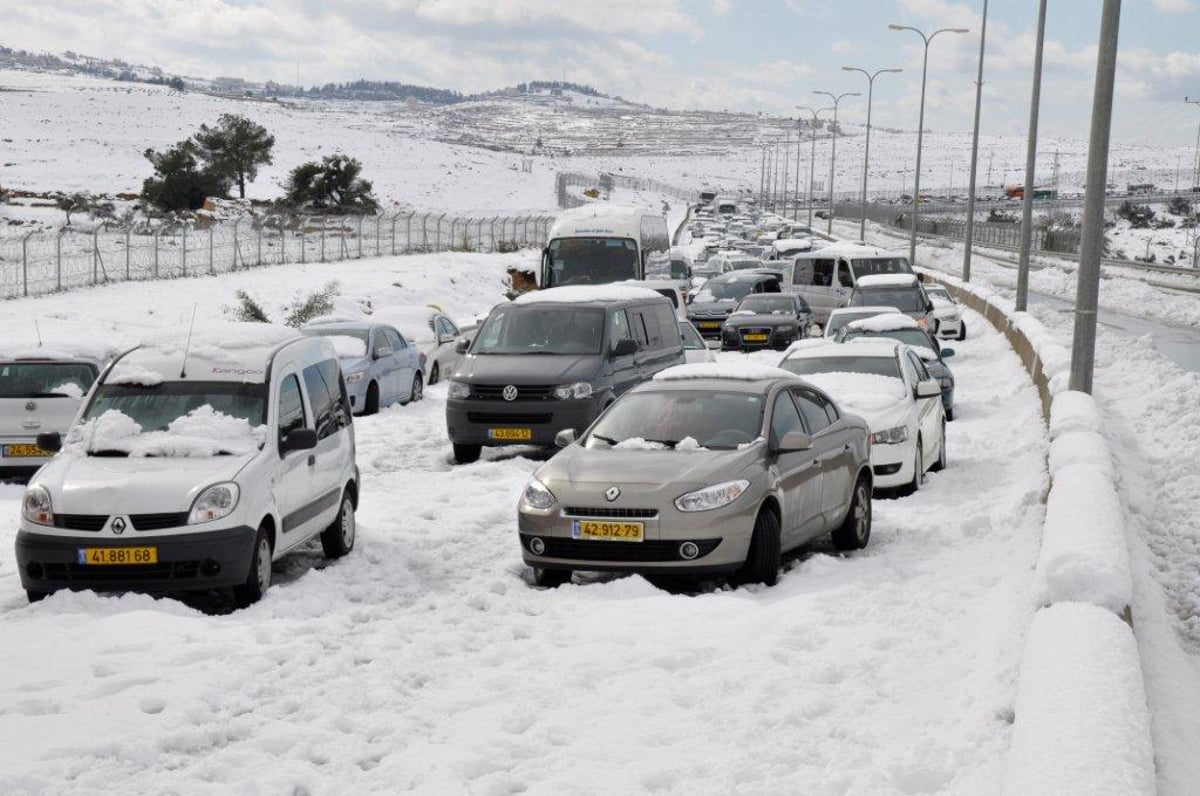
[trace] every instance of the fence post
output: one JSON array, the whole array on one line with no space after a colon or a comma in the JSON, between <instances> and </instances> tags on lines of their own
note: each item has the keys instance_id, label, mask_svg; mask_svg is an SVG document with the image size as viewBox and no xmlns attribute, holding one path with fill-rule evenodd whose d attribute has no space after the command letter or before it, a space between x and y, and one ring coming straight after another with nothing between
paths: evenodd
<instances>
[{"instance_id":1,"label":"fence post","mask_svg":"<svg viewBox=\"0 0 1200 796\"><path fill-rule=\"evenodd\" d=\"M234 242L230 272L237 271L237 263L240 250L240 245L238 232L242 218L240 215L235 221L233 228L233 234Z\"/></svg>"},{"instance_id":2,"label":"fence post","mask_svg":"<svg viewBox=\"0 0 1200 796\"><path fill-rule=\"evenodd\" d=\"M255 229L256 235L256 266L263 266L262 248L262 225L261 225Z\"/></svg>"},{"instance_id":3,"label":"fence post","mask_svg":"<svg viewBox=\"0 0 1200 796\"><path fill-rule=\"evenodd\" d=\"M161 232L161 227L153 231L154 254L153 261L153 278L158 280L159 274L159 239Z\"/></svg>"},{"instance_id":4,"label":"fence post","mask_svg":"<svg viewBox=\"0 0 1200 796\"><path fill-rule=\"evenodd\" d=\"M442 221L448 213L442 213L437 219L437 228L435 250L442 251Z\"/></svg>"},{"instance_id":5,"label":"fence post","mask_svg":"<svg viewBox=\"0 0 1200 796\"><path fill-rule=\"evenodd\" d=\"M362 258L362 245L364 217L363 215L359 215L358 220L357 245L358 252L357 256L358 260Z\"/></svg>"},{"instance_id":6,"label":"fence post","mask_svg":"<svg viewBox=\"0 0 1200 796\"><path fill-rule=\"evenodd\" d=\"M496 225L497 217L492 217L490 221L491 252L495 252L497 250L496 229Z\"/></svg>"},{"instance_id":7,"label":"fence post","mask_svg":"<svg viewBox=\"0 0 1200 796\"><path fill-rule=\"evenodd\" d=\"M381 211L381 213L375 216L376 226L376 245L375 256L381 256L382 253L381 248L381 229L384 216Z\"/></svg>"},{"instance_id":8,"label":"fence post","mask_svg":"<svg viewBox=\"0 0 1200 796\"><path fill-rule=\"evenodd\" d=\"M301 256L300 261L302 265L306 262L306 252L305 229L306 220L302 217L300 221L299 231ZM324 240L323 233L322 235L322 250Z\"/></svg>"},{"instance_id":9,"label":"fence post","mask_svg":"<svg viewBox=\"0 0 1200 796\"><path fill-rule=\"evenodd\" d=\"M132 226L127 226L125 230L125 281L130 281L131 276L131 238Z\"/></svg>"},{"instance_id":10,"label":"fence post","mask_svg":"<svg viewBox=\"0 0 1200 796\"><path fill-rule=\"evenodd\" d=\"M392 218L391 223L391 253L394 257L396 253L396 226L397 220L400 215L398 211Z\"/></svg>"},{"instance_id":11,"label":"fence post","mask_svg":"<svg viewBox=\"0 0 1200 796\"><path fill-rule=\"evenodd\" d=\"M428 219L428 213L422 214L422 246L421 244L422 251L428 251L428 237L427 233Z\"/></svg>"},{"instance_id":12,"label":"fence post","mask_svg":"<svg viewBox=\"0 0 1200 796\"><path fill-rule=\"evenodd\" d=\"M187 277L187 264L186 260L187 256L187 225L186 222L182 225L182 276Z\"/></svg>"},{"instance_id":13,"label":"fence post","mask_svg":"<svg viewBox=\"0 0 1200 796\"><path fill-rule=\"evenodd\" d=\"M28 297L28 241L35 232L29 232L24 235L22 239L22 262L23 284L23 295Z\"/></svg>"},{"instance_id":14,"label":"fence post","mask_svg":"<svg viewBox=\"0 0 1200 796\"><path fill-rule=\"evenodd\" d=\"M320 258L321 263L326 262L326 221L327 219L325 215L321 215Z\"/></svg>"},{"instance_id":15,"label":"fence post","mask_svg":"<svg viewBox=\"0 0 1200 796\"><path fill-rule=\"evenodd\" d=\"M411 252L412 248L412 220L415 215L415 212L410 212L406 217L405 247L404 248L405 253Z\"/></svg>"},{"instance_id":16,"label":"fence post","mask_svg":"<svg viewBox=\"0 0 1200 796\"><path fill-rule=\"evenodd\" d=\"M56 290L62 290L62 251L61 240L66 231L60 229L56 241Z\"/></svg>"},{"instance_id":17,"label":"fence post","mask_svg":"<svg viewBox=\"0 0 1200 796\"><path fill-rule=\"evenodd\" d=\"M93 232L93 265L92 284L96 285L98 281L99 265L99 260L100 258L98 244L99 226Z\"/></svg>"},{"instance_id":18,"label":"fence post","mask_svg":"<svg viewBox=\"0 0 1200 796\"><path fill-rule=\"evenodd\" d=\"M214 226L210 225L209 228L209 271L210 275L215 275L214 262Z\"/></svg>"}]
</instances>

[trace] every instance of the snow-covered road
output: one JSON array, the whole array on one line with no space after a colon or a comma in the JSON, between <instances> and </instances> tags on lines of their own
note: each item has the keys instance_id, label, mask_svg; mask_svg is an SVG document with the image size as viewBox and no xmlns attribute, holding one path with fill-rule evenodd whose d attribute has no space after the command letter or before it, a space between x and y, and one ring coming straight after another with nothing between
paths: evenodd
<instances>
[{"instance_id":1,"label":"snow-covered road","mask_svg":"<svg viewBox=\"0 0 1200 796\"><path fill-rule=\"evenodd\" d=\"M328 568L316 552L284 561L281 582L252 609L212 617L175 601L132 595L59 594L29 607L12 568L19 488L0 489L0 791L165 793L624 793L989 794L1001 790L1021 644L1033 609L1031 585L1042 525L1046 442L1037 395L1003 337L972 313L970 339L956 344L957 420L948 427L950 466L912 497L877 501L873 539L866 551L843 558L823 544L805 550L773 588L704 587L694 594L667 594L638 577L590 576L552 592L531 587L515 538L515 500L537 462L511 449L464 468L452 466L444 426L444 384L427 389L425 401L356 422L363 488L357 549ZM439 301L461 317L497 301L503 258L443 255L257 272L171 283L122 287L120 306L104 300L109 289L11 303L20 313L142 334L200 302L211 315L237 287L266 292L285 280L289 290L340 278L345 295L366 296L400 281L417 301Z\"/></svg>"}]
</instances>

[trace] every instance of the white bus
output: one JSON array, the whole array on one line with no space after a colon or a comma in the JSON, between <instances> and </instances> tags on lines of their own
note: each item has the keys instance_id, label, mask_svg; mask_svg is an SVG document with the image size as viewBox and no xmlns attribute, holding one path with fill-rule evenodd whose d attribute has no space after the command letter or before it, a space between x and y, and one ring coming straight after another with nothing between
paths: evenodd
<instances>
[{"instance_id":1,"label":"white bus","mask_svg":"<svg viewBox=\"0 0 1200 796\"><path fill-rule=\"evenodd\" d=\"M642 207L596 203L564 211L551 227L543 254L538 287L543 288L577 284L598 284L644 279L648 270L664 267L669 260L670 240L665 219L661 213Z\"/></svg>"}]
</instances>

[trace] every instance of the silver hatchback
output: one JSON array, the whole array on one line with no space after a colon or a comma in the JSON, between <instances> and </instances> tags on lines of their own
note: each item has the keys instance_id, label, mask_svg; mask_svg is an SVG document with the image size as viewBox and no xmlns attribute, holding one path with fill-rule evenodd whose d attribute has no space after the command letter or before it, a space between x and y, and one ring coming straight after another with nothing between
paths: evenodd
<instances>
[{"instance_id":1,"label":"silver hatchback","mask_svg":"<svg viewBox=\"0 0 1200 796\"><path fill-rule=\"evenodd\" d=\"M570 431L559 434L564 449L532 475L518 505L519 538L523 556L540 586L557 586L569 580L574 569L687 575L733 573L738 581L775 584L784 553L829 532L838 549L849 550L865 547L870 536L872 484L867 424L861 417L841 411L827 394L782 369L750 364L691 364L671 368L621 397L576 441Z\"/></svg>"}]
</instances>

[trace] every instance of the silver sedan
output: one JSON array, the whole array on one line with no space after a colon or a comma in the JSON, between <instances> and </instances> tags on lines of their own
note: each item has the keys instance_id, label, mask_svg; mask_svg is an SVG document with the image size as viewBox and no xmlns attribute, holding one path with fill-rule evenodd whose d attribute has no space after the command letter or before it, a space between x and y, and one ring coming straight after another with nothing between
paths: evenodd
<instances>
[{"instance_id":1,"label":"silver sedan","mask_svg":"<svg viewBox=\"0 0 1200 796\"><path fill-rule=\"evenodd\" d=\"M573 570L620 571L684 575L732 573L739 582L776 583L782 554L829 532L837 549L850 550L866 546L870 534L872 485L867 424L862 418L842 411L827 394L782 369L746 364L699 364L674 367L620 397L577 442L570 431L559 434L565 448L532 476L518 505L519 542L538 585L557 586L569 580Z\"/></svg>"}]
</instances>

